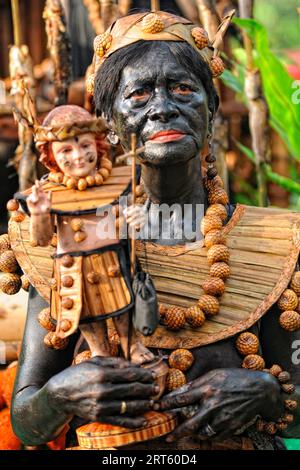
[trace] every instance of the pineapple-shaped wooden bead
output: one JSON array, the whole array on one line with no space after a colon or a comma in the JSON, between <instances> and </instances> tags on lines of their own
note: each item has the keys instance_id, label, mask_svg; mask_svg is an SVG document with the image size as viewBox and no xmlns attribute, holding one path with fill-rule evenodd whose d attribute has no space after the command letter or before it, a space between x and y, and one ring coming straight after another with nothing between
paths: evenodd
<instances>
[{"instance_id":1,"label":"pineapple-shaped wooden bead","mask_svg":"<svg viewBox=\"0 0 300 470\"><path fill-rule=\"evenodd\" d=\"M213 78L217 78L218 77L224 72L225 68L224 64L221 58L220 57L216 57L212 59L210 63L210 67L212 74Z\"/></svg>"},{"instance_id":2,"label":"pineapple-shaped wooden bead","mask_svg":"<svg viewBox=\"0 0 300 470\"><path fill-rule=\"evenodd\" d=\"M174 331L178 330L184 327L185 325L185 313L184 309L179 307L174 306L169 308L165 315L165 323L168 328Z\"/></svg>"},{"instance_id":3,"label":"pineapple-shaped wooden bead","mask_svg":"<svg viewBox=\"0 0 300 470\"><path fill-rule=\"evenodd\" d=\"M284 414L281 419L283 423L291 424L294 420L294 415L287 412L287 413Z\"/></svg>"},{"instance_id":4,"label":"pineapple-shaped wooden bead","mask_svg":"<svg viewBox=\"0 0 300 470\"><path fill-rule=\"evenodd\" d=\"M111 34L107 32L104 33L99 35L95 38L94 43L94 50L97 55L101 58L105 56L106 52L108 51L111 46L112 42L112 38L113 39Z\"/></svg>"},{"instance_id":5,"label":"pineapple-shaped wooden bead","mask_svg":"<svg viewBox=\"0 0 300 470\"><path fill-rule=\"evenodd\" d=\"M191 34L194 39L197 48L201 50L209 45L209 40L207 32L202 28L200 27L196 27L191 30Z\"/></svg>"},{"instance_id":6,"label":"pineapple-shaped wooden bead","mask_svg":"<svg viewBox=\"0 0 300 470\"><path fill-rule=\"evenodd\" d=\"M8 234L4 234L0 236L0 254L1 254L6 251L11 249L11 247L9 238Z\"/></svg>"},{"instance_id":7,"label":"pineapple-shaped wooden bead","mask_svg":"<svg viewBox=\"0 0 300 470\"><path fill-rule=\"evenodd\" d=\"M206 178L204 180L204 184L207 191L210 191L216 188L224 188L224 185L222 180L220 176L218 174L216 177L212 179Z\"/></svg>"},{"instance_id":8,"label":"pineapple-shaped wooden bead","mask_svg":"<svg viewBox=\"0 0 300 470\"><path fill-rule=\"evenodd\" d=\"M281 387L283 392L287 394L293 394L295 391L295 386L293 384L285 383L287 384L282 384Z\"/></svg>"},{"instance_id":9,"label":"pineapple-shaped wooden bead","mask_svg":"<svg viewBox=\"0 0 300 470\"><path fill-rule=\"evenodd\" d=\"M11 273L7 273L1 276L0 277L0 291L8 295L13 295L17 293L18 293L21 288L22 284L20 276L17 274Z\"/></svg>"},{"instance_id":10,"label":"pineapple-shaped wooden bead","mask_svg":"<svg viewBox=\"0 0 300 470\"><path fill-rule=\"evenodd\" d=\"M295 400L288 399L284 401L284 405L286 410L289 411L293 411L297 409L298 404L296 400Z\"/></svg>"},{"instance_id":11,"label":"pineapple-shaped wooden bead","mask_svg":"<svg viewBox=\"0 0 300 470\"><path fill-rule=\"evenodd\" d=\"M276 423L277 430L281 432L285 431L287 429L288 425L288 424L281 421L280 421Z\"/></svg>"},{"instance_id":12,"label":"pineapple-shaped wooden bead","mask_svg":"<svg viewBox=\"0 0 300 470\"><path fill-rule=\"evenodd\" d=\"M160 318L162 321L165 317L168 310L168 307L166 305L159 303L159 312Z\"/></svg>"},{"instance_id":13,"label":"pineapple-shaped wooden bead","mask_svg":"<svg viewBox=\"0 0 300 470\"><path fill-rule=\"evenodd\" d=\"M229 202L228 196L226 192L223 188L218 187L214 187L213 189L209 191L208 196L208 200L210 204L216 204L216 203L224 205L228 204Z\"/></svg>"},{"instance_id":14,"label":"pineapple-shaped wooden bead","mask_svg":"<svg viewBox=\"0 0 300 470\"><path fill-rule=\"evenodd\" d=\"M50 308L45 308L39 313L38 317L38 321L41 326L46 330L54 332L56 328L55 324L51 321Z\"/></svg>"},{"instance_id":15,"label":"pineapple-shaped wooden bead","mask_svg":"<svg viewBox=\"0 0 300 470\"><path fill-rule=\"evenodd\" d=\"M282 372L282 368L278 365L276 364L272 366L269 371L270 371L270 374L276 377L278 377L278 375Z\"/></svg>"},{"instance_id":16,"label":"pineapple-shaped wooden bead","mask_svg":"<svg viewBox=\"0 0 300 470\"><path fill-rule=\"evenodd\" d=\"M104 181L109 177L110 173L110 171L105 168L100 168L99 172L98 172L102 177Z\"/></svg>"},{"instance_id":17,"label":"pineapple-shaped wooden bead","mask_svg":"<svg viewBox=\"0 0 300 470\"><path fill-rule=\"evenodd\" d=\"M55 350L62 350L66 348L69 342L69 338L61 338L57 336L55 332L50 331L45 337L44 340L44 344L48 347Z\"/></svg>"},{"instance_id":18,"label":"pineapple-shaped wooden bead","mask_svg":"<svg viewBox=\"0 0 300 470\"><path fill-rule=\"evenodd\" d=\"M25 220L25 216L24 212L19 211L15 211L13 212L12 212L10 220L14 222L21 223Z\"/></svg>"},{"instance_id":19,"label":"pineapple-shaped wooden bead","mask_svg":"<svg viewBox=\"0 0 300 470\"><path fill-rule=\"evenodd\" d=\"M288 383L290 381L291 377L289 373L290 372L285 371L281 371L283 372L280 372L278 376L277 375L278 380L281 384Z\"/></svg>"},{"instance_id":20,"label":"pineapple-shaped wooden bead","mask_svg":"<svg viewBox=\"0 0 300 470\"><path fill-rule=\"evenodd\" d=\"M265 363L264 359L260 356L256 354L251 354L247 356L244 359L242 366L244 368L252 370L263 370L265 367Z\"/></svg>"},{"instance_id":21,"label":"pineapple-shaped wooden bead","mask_svg":"<svg viewBox=\"0 0 300 470\"><path fill-rule=\"evenodd\" d=\"M228 264L224 262L217 262L212 265L210 269L210 276L224 280L226 280L230 275L230 268Z\"/></svg>"},{"instance_id":22,"label":"pineapple-shaped wooden bead","mask_svg":"<svg viewBox=\"0 0 300 470\"><path fill-rule=\"evenodd\" d=\"M204 236L212 230L219 230L223 227L222 221L220 217L216 215L207 215L205 216L204 216L201 222L201 231Z\"/></svg>"},{"instance_id":23,"label":"pineapple-shaped wooden bead","mask_svg":"<svg viewBox=\"0 0 300 470\"><path fill-rule=\"evenodd\" d=\"M236 342L236 346L238 351L241 355L247 356L250 355L254 355L258 352L259 346L259 341L257 337L252 333L248 332L243 332L245 333L240 334Z\"/></svg>"},{"instance_id":24,"label":"pineapple-shaped wooden bead","mask_svg":"<svg viewBox=\"0 0 300 470\"><path fill-rule=\"evenodd\" d=\"M8 250L3 252L0 256L0 271L7 273L13 273L17 271L18 267L18 263L12 250Z\"/></svg>"},{"instance_id":25,"label":"pineapple-shaped wooden bead","mask_svg":"<svg viewBox=\"0 0 300 470\"><path fill-rule=\"evenodd\" d=\"M142 31L146 33L155 34L160 32L164 30L165 26L165 25L162 19L155 13L150 13L144 17L142 21L141 26Z\"/></svg>"},{"instance_id":26,"label":"pineapple-shaped wooden bead","mask_svg":"<svg viewBox=\"0 0 300 470\"><path fill-rule=\"evenodd\" d=\"M91 359L91 352L89 350L85 350L78 354L76 356L74 360L74 364L77 365L90 359Z\"/></svg>"},{"instance_id":27,"label":"pineapple-shaped wooden bead","mask_svg":"<svg viewBox=\"0 0 300 470\"><path fill-rule=\"evenodd\" d=\"M23 291L24 289L27 293L29 290L30 286L30 282L27 276L24 274L25 275L21 276L21 280Z\"/></svg>"},{"instance_id":28,"label":"pineapple-shaped wooden bead","mask_svg":"<svg viewBox=\"0 0 300 470\"><path fill-rule=\"evenodd\" d=\"M221 218L222 222L225 222L228 216L227 211L225 206L221 204L213 204L207 209L206 214L206 216L217 216Z\"/></svg>"},{"instance_id":29,"label":"pineapple-shaped wooden bead","mask_svg":"<svg viewBox=\"0 0 300 470\"><path fill-rule=\"evenodd\" d=\"M275 422L267 422L264 427L264 431L266 434L273 435L277 432L277 426Z\"/></svg>"},{"instance_id":30,"label":"pineapple-shaped wooden bead","mask_svg":"<svg viewBox=\"0 0 300 470\"><path fill-rule=\"evenodd\" d=\"M215 245L208 249L207 255L207 259L209 264L212 265L217 262L223 262L228 263L229 261L230 256L230 252L227 246L219 244L220 245Z\"/></svg>"},{"instance_id":31,"label":"pineapple-shaped wooden bead","mask_svg":"<svg viewBox=\"0 0 300 470\"><path fill-rule=\"evenodd\" d=\"M199 298L198 303L198 305L201 310L207 315L213 316L219 313L220 305L218 300L214 297L210 295L203 295Z\"/></svg>"},{"instance_id":32,"label":"pineapple-shaped wooden bead","mask_svg":"<svg viewBox=\"0 0 300 470\"><path fill-rule=\"evenodd\" d=\"M225 285L223 280L219 278L210 277L205 281L203 282L202 287L205 293L206 294L216 296L220 296L224 293L225 289Z\"/></svg>"},{"instance_id":33,"label":"pineapple-shaped wooden bead","mask_svg":"<svg viewBox=\"0 0 300 470\"><path fill-rule=\"evenodd\" d=\"M291 290L293 290L299 298L300 294L300 271L296 272L295 272L291 280L290 286Z\"/></svg>"},{"instance_id":34,"label":"pineapple-shaped wooden bead","mask_svg":"<svg viewBox=\"0 0 300 470\"><path fill-rule=\"evenodd\" d=\"M196 305L187 309L185 313L185 317L186 321L190 326L194 328L198 328L202 326L204 324L205 320L205 315L203 311Z\"/></svg>"},{"instance_id":35,"label":"pineapple-shaped wooden bead","mask_svg":"<svg viewBox=\"0 0 300 470\"><path fill-rule=\"evenodd\" d=\"M80 178L78 182L78 185L77 186L79 191L84 191L86 190L88 186L87 182L85 178Z\"/></svg>"},{"instance_id":36,"label":"pineapple-shaped wooden bead","mask_svg":"<svg viewBox=\"0 0 300 470\"><path fill-rule=\"evenodd\" d=\"M86 91L89 95L93 95L94 94L95 80L95 75L93 72L86 77L85 84Z\"/></svg>"},{"instance_id":37,"label":"pineapple-shaped wooden bead","mask_svg":"<svg viewBox=\"0 0 300 470\"><path fill-rule=\"evenodd\" d=\"M177 349L170 354L169 359L169 364L171 368L179 369L183 372L187 371L192 365L194 361L194 359L193 355L189 350L185 349Z\"/></svg>"},{"instance_id":38,"label":"pineapple-shaped wooden bead","mask_svg":"<svg viewBox=\"0 0 300 470\"><path fill-rule=\"evenodd\" d=\"M292 310L296 309L298 305L298 298L294 291L290 289L286 289L282 294L279 300L278 301L278 306L281 311Z\"/></svg>"},{"instance_id":39,"label":"pineapple-shaped wooden bead","mask_svg":"<svg viewBox=\"0 0 300 470\"><path fill-rule=\"evenodd\" d=\"M102 175L98 173L95 176L95 185L97 186L101 186L103 184L104 180Z\"/></svg>"},{"instance_id":40,"label":"pineapple-shaped wooden bead","mask_svg":"<svg viewBox=\"0 0 300 470\"><path fill-rule=\"evenodd\" d=\"M166 383L166 387L168 391L172 391L186 384L186 379L185 375L181 370L173 368L170 368L168 374L167 373Z\"/></svg>"},{"instance_id":41,"label":"pineapple-shaped wooden bead","mask_svg":"<svg viewBox=\"0 0 300 470\"><path fill-rule=\"evenodd\" d=\"M208 249L215 245L220 244L226 244L226 238L222 230L211 230L210 232L206 234L204 243L205 245Z\"/></svg>"},{"instance_id":42,"label":"pineapple-shaped wooden bead","mask_svg":"<svg viewBox=\"0 0 300 470\"><path fill-rule=\"evenodd\" d=\"M295 311L291 310L289 310L282 313L279 318L279 323L282 328L287 331L292 332L298 330L300 327L300 314Z\"/></svg>"}]
</instances>

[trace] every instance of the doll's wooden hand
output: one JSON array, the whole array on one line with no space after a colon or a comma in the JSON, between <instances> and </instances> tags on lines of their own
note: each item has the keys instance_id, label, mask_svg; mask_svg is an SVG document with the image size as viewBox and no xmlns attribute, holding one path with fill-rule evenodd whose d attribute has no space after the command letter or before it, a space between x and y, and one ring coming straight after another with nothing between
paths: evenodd
<instances>
[{"instance_id":1,"label":"doll's wooden hand","mask_svg":"<svg viewBox=\"0 0 300 470\"><path fill-rule=\"evenodd\" d=\"M136 417L153 408L154 402L149 398L156 393L154 378L151 371L136 367L120 358L109 358L95 357L90 360L67 369L51 378L48 385L48 394L50 406L71 416L75 415L92 422L98 421L132 428L142 426L145 420L142 416ZM121 414L122 402L126 402L126 413Z\"/></svg>"},{"instance_id":2,"label":"doll's wooden hand","mask_svg":"<svg viewBox=\"0 0 300 470\"><path fill-rule=\"evenodd\" d=\"M276 421L283 412L283 400L280 393L280 387L276 379L268 373L238 369L218 369L209 372L203 376L193 381L189 385L188 390L173 396L163 398L160 404L160 410L176 409L185 407L189 405L198 405L194 415L178 426L168 439L172 441L186 435L192 435L202 439L207 439L211 437L221 440L230 437L238 430L259 415L269 421Z\"/></svg>"},{"instance_id":3,"label":"doll's wooden hand","mask_svg":"<svg viewBox=\"0 0 300 470\"><path fill-rule=\"evenodd\" d=\"M51 192L47 193L43 190L41 183L37 180L34 185L32 189L32 193L30 195L27 199L27 205L29 210L32 215L37 215L46 214L50 212L51 206Z\"/></svg>"},{"instance_id":4,"label":"doll's wooden hand","mask_svg":"<svg viewBox=\"0 0 300 470\"><path fill-rule=\"evenodd\" d=\"M143 206L139 205L133 205L124 209L123 213L125 217L127 223L132 229L139 230L145 225L146 221L146 217L145 212Z\"/></svg>"}]
</instances>

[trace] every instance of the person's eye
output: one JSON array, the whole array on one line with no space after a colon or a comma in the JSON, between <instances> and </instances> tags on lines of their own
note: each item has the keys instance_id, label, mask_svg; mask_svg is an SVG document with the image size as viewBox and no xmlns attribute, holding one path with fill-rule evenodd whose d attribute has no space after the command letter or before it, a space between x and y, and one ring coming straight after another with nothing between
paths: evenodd
<instances>
[{"instance_id":1,"label":"person's eye","mask_svg":"<svg viewBox=\"0 0 300 470\"><path fill-rule=\"evenodd\" d=\"M83 143L82 146L82 148L86 149L89 148L91 144L89 143Z\"/></svg>"},{"instance_id":2,"label":"person's eye","mask_svg":"<svg viewBox=\"0 0 300 470\"><path fill-rule=\"evenodd\" d=\"M193 91L191 86L186 84L176 84L176 85L172 87L172 92L175 94L187 95L192 93Z\"/></svg>"},{"instance_id":3,"label":"person's eye","mask_svg":"<svg viewBox=\"0 0 300 470\"><path fill-rule=\"evenodd\" d=\"M72 149L70 148L65 148L61 150L61 153L66 154L70 153Z\"/></svg>"},{"instance_id":4,"label":"person's eye","mask_svg":"<svg viewBox=\"0 0 300 470\"><path fill-rule=\"evenodd\" d=\"M150 91L144 88L140 88L140 89L134 91L129 97L136 101L141 101L149 98L150 94Z\"/></svg>"}]
</instances>

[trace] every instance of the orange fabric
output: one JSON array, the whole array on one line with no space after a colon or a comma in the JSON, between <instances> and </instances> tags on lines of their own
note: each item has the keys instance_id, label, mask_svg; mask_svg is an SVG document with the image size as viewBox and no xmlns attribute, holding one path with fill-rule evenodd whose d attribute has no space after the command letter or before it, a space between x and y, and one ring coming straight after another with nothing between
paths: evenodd
<instances>
[{"instance_id":1,"label":"orange fabric","mask_svg":"<svg viewBox=\"0 0 300 470\"><path fill-rule=\"evenodd\" d=\"M0 371L0 410L1 410L6 406L3 394L4 376L4 371Z\"/></svg>"},{"instance_id":2,"label":"orange fabric","mask_svg":"<svg viewBox=\"0 0 300 470\"><path fill-rule=\"evenodd\" d=\"M48 443L47 445L50 450L56 451L61 450L65 450L66 448L66 435L69 429L69 427L67 424L59 436L54 440Z\"/></svg>"},{"instance_id":3,"label":"orange fabric","mask_svg":"<svg viewBox=\"0 0 300 470\"><path fill-rule=\"evenodd\" d=\"M15 362L4 371L3 380L3 389L2 394L5 401L7 407L10 407L11 403L12 396L17 369L17 362Z\"/></svg>"},{"instance_id":4,"label":"orange fabric","mask_svg":"<svg viewBox=\"0 0 300 470\"><path fill-rule=\"evenodd\" d=\"M0 413L0 450L21 450L21 442L14 433L11 425L10 416L10 412L9 408L4 408Z\"/></svg>"}]
</instances>

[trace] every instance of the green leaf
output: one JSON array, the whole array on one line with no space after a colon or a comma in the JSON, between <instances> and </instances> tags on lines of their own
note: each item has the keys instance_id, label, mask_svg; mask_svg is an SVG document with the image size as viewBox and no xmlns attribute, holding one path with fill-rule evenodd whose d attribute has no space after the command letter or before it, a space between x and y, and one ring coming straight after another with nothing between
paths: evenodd
<instances>
[{"instance_id":1,"label":"green leaf","mask_svg":"<svg viewBox=\"0 0 300 470\"><path fill-rule=\"evenodd\" d=\"M256 162L254 152L252 150L245 146L241 143L235 140L235 142L237 146L255 165Z\"/></svg>"},{"instance_id":2,"label":"green leaf","mask_svg":"<svg viewBox=\"0 0 300 470\"><path fill-rule=\"evenodd\" d=\"M295 193L300 194L300 184L297 183L291 179L287 177L278 174L274 172L273 171L270 165L266 164L264 164L264 170L268 180L282 187L288 191L291 192Z\"/></svg>"},{"instance_id":3,"label":"green leaf","mask_svg":"<svg viewBox=\"0 0 300 470\"><path fill-rule=\"evenodd\" d=\"M288 146L291 153L298 160L300 160L300 107L297 102L293 97L297 91L295 87L294 81L287 71L282 62L273 54L268 45L268 38L266 30L263 25L252 19L234 19L234 22L246 31L253 41L256 49L258 58L257 62L262 78L264 93L270 110L271 118L271 123L283 138Z\"/></svg>"},{"instance_id":4,"label":"green leaf","mask_svg":"<svg viewBox=\"0 0 300 470\"><path fill-rule=\"evenodd\" d=\"M222 75L222 79L225 85L227 86L235 92L239 94L243 94L244 88L243 80L242 80L236 75L230 71L229 70L225 70Z\"/></svg>"}]
</instances>

